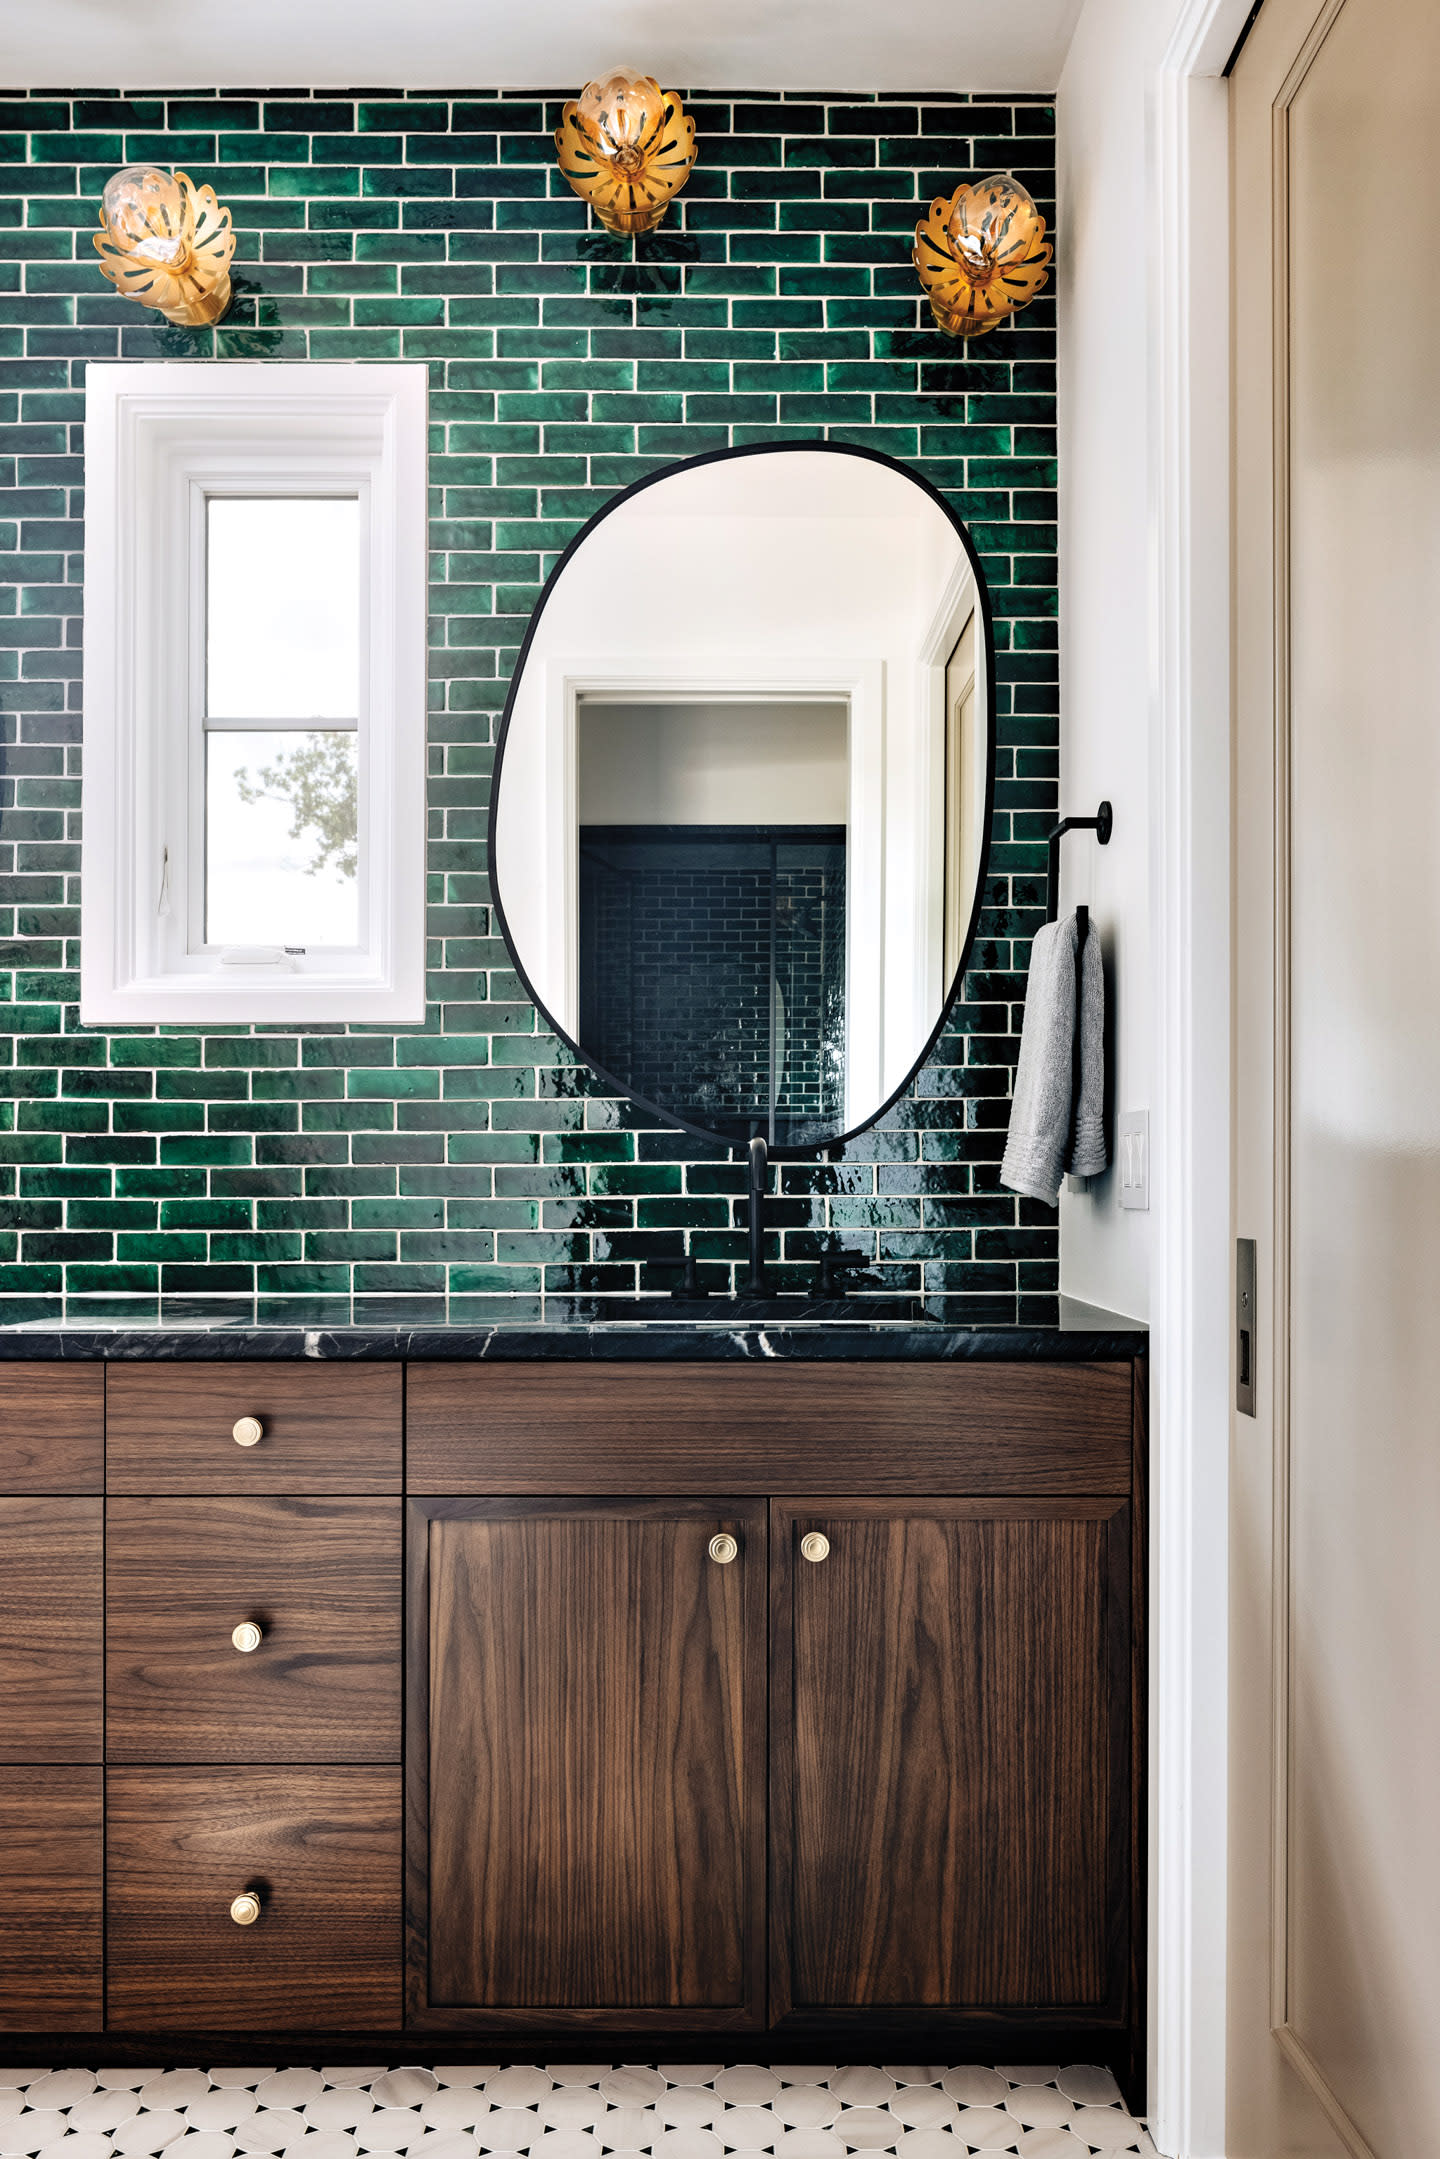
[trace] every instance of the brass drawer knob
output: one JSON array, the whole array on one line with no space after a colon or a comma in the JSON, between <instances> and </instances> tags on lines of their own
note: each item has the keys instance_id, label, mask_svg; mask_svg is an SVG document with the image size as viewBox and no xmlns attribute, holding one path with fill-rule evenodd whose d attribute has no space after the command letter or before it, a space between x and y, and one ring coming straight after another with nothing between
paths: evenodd
<instances>
[{"instance_id":1,"label":"brass drawer knob","mask_svg":"<svg viewBox=\"0 0 1440 2159\"><path fill-rule=\"evenodd\" d=\"M235 1649L243 1653L250 1653L258 1648L263 1638L264 1631L261 1625L253 1621L245 1621L236 1626L232 1631L231 1640Z\"/></svg>"},{"instance_id":2,"label":"brass drawer knob","mask_svg":"<svg viewBox=\"0 0 1440 2159\"><path fill-rule=\"evenodd\" d=\"M260 1420L252 1416L245 1416L238 1419L232 1427L232 1436L235 1442L244 1447L251 1447L259 1443L263 1436L263 1427Z\"/></svg>"},{"instance_id":3,"label":"brass drawer knob","mask_svg":"<svg viewBox=\"0 0 1440 2159\"><path fill-rule=\"evenodd\" d=\"M254 1924L261 1915L261 1898L252 1891L246 1891L236 1896L229 1907L230 1917L237 1925L246 1926Z\"/></svg>"},{"instance_id":4,"label":"brass drawer knob","mask_svg":"<svg viewBox=\"0 0 1440 2159\"><path fill-rule=\"evenodd\" d=\"M830 1551L829 1539L822 1533L817 1531L808 1533L801 1539L800 1548L801 1554L808 1562L819 1563L826 1559Z\"/></svg>"},{"instance_id":5,"label":"brass drawer knob","mask_svg":"<svg viewBox=\"0 0 1440 2159\"><path fill-rule=\"evenodd\" d=\"M709 1556L718 1564L725 1565L730 1563L737 1557L739 1548L736 1539L728 1533L718 1533L709 1540L708 1548Z\"/></svg>"}]
</instances>

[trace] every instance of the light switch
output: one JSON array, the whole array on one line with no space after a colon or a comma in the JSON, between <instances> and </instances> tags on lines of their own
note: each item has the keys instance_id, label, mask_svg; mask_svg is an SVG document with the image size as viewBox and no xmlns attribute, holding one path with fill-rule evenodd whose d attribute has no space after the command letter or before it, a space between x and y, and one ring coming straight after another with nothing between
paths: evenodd
<instances>
[{"instance_id":1,"label":"light switch","mask_svg":"<svg viewBox=\"0 0 1440 2159\"><path fill-rule=\"evenodd\" d=\"M1128 1209L1149 1210L1149 1114L1143 1110L1120 1114L1117 1154L1120 1207Z\"/></svg>"}]
</instances>

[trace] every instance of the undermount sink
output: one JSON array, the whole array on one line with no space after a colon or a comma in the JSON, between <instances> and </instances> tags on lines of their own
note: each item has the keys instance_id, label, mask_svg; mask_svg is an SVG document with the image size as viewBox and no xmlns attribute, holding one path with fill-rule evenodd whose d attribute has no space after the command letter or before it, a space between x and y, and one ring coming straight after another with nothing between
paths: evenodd
<instances>
[{"instance_id":1,"label":"undermount sink","mask_svg":"<svg viewBox=\"0 0 1440 2159\"><path fill-rule=\"evenodd\" d=\"M691 1296L681 1295L641 1297L607 1306L607 1317L619 1321L671 1321L694 1325L708 1322L731 1325L858 1324L873 1325L884 1322L912 1326L928 1318L917 1299L895 1297L778 1295L765 1297Z\"/></svg>"}]
</instances>

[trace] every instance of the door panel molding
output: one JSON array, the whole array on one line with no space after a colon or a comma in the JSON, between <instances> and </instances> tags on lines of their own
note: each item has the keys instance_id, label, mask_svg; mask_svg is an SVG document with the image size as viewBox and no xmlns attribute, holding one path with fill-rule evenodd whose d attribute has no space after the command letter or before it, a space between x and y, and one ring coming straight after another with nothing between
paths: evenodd
<instances>
[{"instance_id":1,"label":"door panel molding","mask_svg":"<svg viewBox=\"0 0 1440 2159\"><path fill-rule=\"evenodd\" d=\"M1347 0L1325 0L1275 98L1271 121L1271 311L1272 659L1274 690L1273 797L1273 885L1272 1218L1274 1226L1270 1292L1272 1322L1266 1328L1272 1362L1272 1755L1270 2005L1272 2030L1321 2099L1332 2119L1344 2116L1307 2049L1290 2028L1290 1815L1293 1766L1290 1529L1292 1462L1291 1407L1292 1157L1289 1107L1293 1088L1292 1001L1293 959L1293 696L1291 622L1291 333L1291 115L1293 104Z\"/></svg>"}]
</instances>

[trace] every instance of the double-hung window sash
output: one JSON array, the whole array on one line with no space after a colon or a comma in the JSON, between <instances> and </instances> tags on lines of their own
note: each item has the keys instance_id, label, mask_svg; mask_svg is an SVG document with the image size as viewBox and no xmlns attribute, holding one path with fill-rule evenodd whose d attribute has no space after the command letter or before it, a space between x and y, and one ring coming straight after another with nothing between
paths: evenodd
<instances>
[{"instance_id":1,"label":"double-hung window sash","mask_svg":"<svg viewBox=\"0 0 1440 2159\"><path fill-rule=\"evenodd\" d=\"M189 882L188 950L218 951L223 963L282 966L324 950L353 950L358 940L364 875L359 817L365 693L360 617L364 504L357 495L210 493L196 505L203 605L193 611L198 725L191 728L191 860L204 870Z\"/></svg>"}]
</instances>

